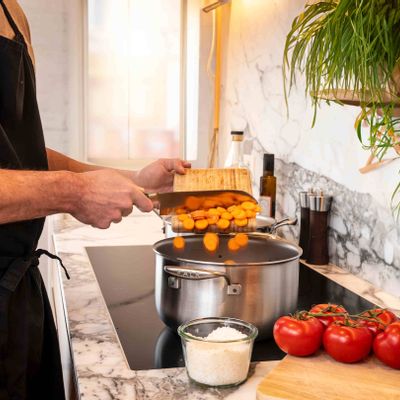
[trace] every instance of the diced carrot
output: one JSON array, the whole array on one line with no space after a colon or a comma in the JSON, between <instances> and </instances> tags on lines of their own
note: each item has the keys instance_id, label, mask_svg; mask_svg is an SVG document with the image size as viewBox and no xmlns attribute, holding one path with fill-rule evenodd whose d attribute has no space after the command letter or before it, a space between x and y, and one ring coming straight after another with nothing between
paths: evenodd
<instances>
[{"instance_id":1,"label":"diced carrot","mask_svg":"<svg viewBox=\"0 0 400 400\"><path fill-rule=\"evenodd\" d=\"M235 251L239 250L240 246L239 245L234 238L232 238L228 240L228 249L231 251Z\"/></svg>"},{"instance_id":2,"label":"diced carrot","mask_svg":"<svg viewBox=\"0 0 400 400\"><path fill-rule=\"evenodd\" d=\"M220 196L221 199L223 203L225 208L229 207L235 204L236 202L235 196L229 193L225 193L224 195Z\"/></svg>"},{"instance_id":3,"label":"diced carrot","mask_svg":"<svg viewBox=\"0 0 400 400\"><path fill-rule=\"evenodd\" d=\"M248 222L247 218L243 218L245 219L236 219L234 220L235 224L239 227L243 227L247 225L248 223Z\"/></svg>"},{"instance_id":4,"label":"diced carrot","mask_svg":"<svg viewBox=\"0 0 400 400\"><path fill-rule=\"evenodd\" d=\"M194 211L199 209L201 205L202 201L200 198L194 196L190 196L186 198L185 205L190 211Z\"/></svg>"},{"instance_id":5,"label":"diced carrot","mask_svg":"<svg viewBox=\"0 0 400 400\"><path fill-rule=\"evenodd\" d=\"M226 213L226 209L223 207L217 207L217 212L218 210L219 215L222 215L225 211Z\"/></svg>"},{"instance_id":6,"label":"diced carrot","mask_svg":"<svg viewBox=\"0 0 400 400\"><path fill-rule=\"evenodd\" d=\"M176 249L180 250L184 249L185 245L185 241L183 237L182 236L178 236L173 239L173 247Z\"/></svg>"},{"instance_id":7,"label":"diced carrot","mask_svg":"<svg viewBox=\"0 0 400 400\"><path fill-rule=\"evenodd\" d=\"M227 208L228 213L229 212L232 213L232 211L233 211L238 207L235 205L233 205Z\"/></svg>"},{"instance_id":8,"label":"diced carrot","mask_svg":"<svg viewBox=\"0 0 400 400\"><path fill-rule=\"evenodd\" d=\"M191 212L191 214L192 217L195 221L199 219L203 219L207 217L206 211L204 210L198 210Z\"/></svg>"},{"instance_id":9,"label":"diced carrot","mask_svg":"<svg viewBox=\"0 0 400 400\"><path fill-rule=\"evenodd\" d=\"M221 214L221 218L224 219L229 220L229 221L233 219L233 218L232 214L228 212L225 212Z\"/></svg>"},{"instance_id":10,"label":"diced carrot","mask_svg":"<svg viewBox=\"0 0 400 400\"><path fill-rule=\"evenodd\" d=\"M219 219L217 223L217 227L222 230L223 230L227 229L230 225L230 221L225 219L221 219L223 218Z\"/></svg>"},{"instance_id":11,"label":"diced carrot","mask_svg":"<svg viewBox=\"0 0 400 400\"><path fill-rule=\"evenodd\" d=\"M195 222L195 228L200 231L203 230L207 229L208 225L208 221L205 219L200 219L196 221Z\"/></svg>"},{"instance_id":12,"label":"diced carrot","mask_svg":"<svg viewBox=\"0 0 400 400\"><path fill-rule=\"evenodd\" d=\"M215 216L219 216L220 214L217 210L216 208L210 208L207 212L208 217Z\"/></svg>"},{"instance_id":13,"label":"diced carrot","mask_svg":"<svg viewBox=\"0 0 400 400\"><path fill-rule=\"evenodd\" d=\"M244 210L240 209L237 209L233 211L232 214L236 221L237 220L242 219L246 219L246 212Z\"/></svg>"},{"instance_id":14,"label":"diced carrot","mask_svg":"<svg viewBox=\"0 0 400 400\"><path fill-rule=\"evenodd\" d=\"M252 218L256 218L256 212L254 211L248 210L244 211L246 212L246 217L250 219Z\"/></svg>"},{"instance_id":15,"label":"diced carrot","mask_svg":"<svg viewBox=\"0 0 400 400\"><path fill-rule=\"evenodd\" d=\"M235 235L235 240L241 248L247 246L249 240L248 235L247 235L244 233L239 233Z\"/></svg>"},{"instance_id":16,"label":"diced carrot","mask_svg":"<svg viewBox=\"0 0 400 400\"><path fill-rule=\"evenodd\" d=\"M253 204L255 203L248 201L246 201L242 203L241 206L244 210L254 210L256 206L256 204Z\"/></svg>"},{"instance_id":17,"label":"diced carrot","mask_svg":"<svg viewBox=\"0 0 400 400\"><path fill-rule=\"evenodd\" d=\"M207 222L208 220L209 225L214 225L218 222L219 218L219 216L217 215L212 215L207 218Z\"/></svg>"},{"instance_id":18,"label":"diced carrot","mask_svg":"<svg viewBox=\"0 0 400 400\"><path fill-rule=\"evenodd\" d=\"M203 242L204 246L208 251L212 252L216 251L219 245L219 238L217 234L209 232L208 232L204 235Z\"/></svg>"},{"instance_id":19,"label":"diced carrot","mask_svg":"<svg viewBox=\"0 0 400 400\"><path fill-rule=\"evenodd\" d=\"M183 221L183 228L188 231L190 231L194 229L195 223L193 219L192 218L188 218Z\"/></svg>"},{"instance_id":20,"label":"diced carrot","mask_svg":"<svg viewBox=\"0 0 400 400\"><path fill-rule=\"evenodd\" d=\"M187 214L183 213L184 214L179 214L178 216L178 220L182 222L186 219L191 217Z\"/></svg>"},{"instance_id":21,"label":"diced carrot","mask_svg":"<svg viewBox=\"0 0 400 400\"><path fill-rule=\"evenodd\" d=\"M206 198L203 203L202 207L205 209L209 209L214 208L218 205L218 201L217 201L214 199L208 199Z\"/></svg>"}]
</instances>

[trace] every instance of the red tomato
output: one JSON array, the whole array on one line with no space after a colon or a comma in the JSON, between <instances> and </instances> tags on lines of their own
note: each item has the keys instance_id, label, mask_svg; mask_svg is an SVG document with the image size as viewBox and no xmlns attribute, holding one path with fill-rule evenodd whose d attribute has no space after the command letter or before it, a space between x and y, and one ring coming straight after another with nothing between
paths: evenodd
<instances>
[{"instance_id":1,"label":"red tomato","mask_svg":"<svg viewBox=\"0 0 400 400\"><path fill-rule=\"evenodd\" d=\"M274 339L281 350L289 354L296 356L307 356L313 354L320 348L322 339L323 330L323 326L318 319L311 317L298 318L287 316L282 316L276 322L273 331Z\"/></svg>"},{"instance_id":2,"label":"red tomato","mask_svg":"<svg viewBox=\"0 0 400 400\"><path fill-rule=\"evenodd\" d=\"M313 306L310 310L311 313L328 314L346 313L347 315L347 311L341 306L334 304L318 304ZM320 316L318 317L317 317L324 326L325 328L329 326L332 322L337 321L343 321L345 317L341 316L336 316L338 317L333 316L323 317L325 316Z\"/></svg>"},{"instance_id":3,"label":"red tomato","mask_svg":"<svg viewBox=\"0 0 400 400\"><path fill-rule=\"evenodd\" d=\"M397 321L397 316L389 310L377 308L365 311L361 314L362 317L366 317L372 320L363 319L359 319L358 322L359 324L368 328L374 337L379 333L385 330L386 326L393 322Z\"/></svg>"},{"instance_id":4,"label":"red tomato","mask_svg":"<svg viewBox=\"0 0 400 400\"><path fill-rule=\"evenodd\" d=\"M348 363L352 363L357 362L368 356L372 345L372 336L368 328L356 324L351 322L351 325L341 322L334 322L325 331L323 337L323 345L328 354L337 361Z\"/></svg>"},{"instance_id":5,"label":"red tomato","mask_svg":"<svg viewBox=\"0 0 400 400\"><path fill-rule=\"evenodd\" d=\"M375 339L373 343L373 349L375 354L382 362L391 367L396 369L400 369L400 321L391 324L386 328L384 332L378 334Z\"/></svg>"},{"instance_id":6,"label":"red tomato","mask_svg":"<svg viewBox=\"0 0 400 400\"><path fill-rule=\"evenodd\" d=\"M362 320L358 320L359 325L363 326L369 329L373 337L374 337L379 333L385 330L386 325L383 325L382 323L375 321Z\"/></svg>"}]
</instances>

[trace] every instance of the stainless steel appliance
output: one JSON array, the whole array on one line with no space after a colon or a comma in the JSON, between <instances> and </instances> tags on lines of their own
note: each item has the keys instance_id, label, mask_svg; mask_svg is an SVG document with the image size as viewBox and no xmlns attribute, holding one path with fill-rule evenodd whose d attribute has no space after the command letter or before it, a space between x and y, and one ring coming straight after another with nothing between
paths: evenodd
<instances>
[{"instance_id":1,"label":"stainless steel appliance","mask_svg":"<svg viewBox=\"0 0 400 400\"><path fill-rule=\"evenodd\" d=\"M182 323L195 318L206 317L234 317L254 324L259 330L259 339L271 336L274 321L280 316L295 311L297 304L299 273L299 261L302 251L299 247L285 240L267 235L250 234L247 246L234 252L229 250L227 244L232 235L220 235L219 249L213 253L206 251L203 244L203 235L193 235L185 237L186 245L182 251L174 248L172 239L165 239L156 243L154 249L156 256L156 278L155 291L156 307L161 319L170 327L175 329Z\"/></svg>"}]
</instances>

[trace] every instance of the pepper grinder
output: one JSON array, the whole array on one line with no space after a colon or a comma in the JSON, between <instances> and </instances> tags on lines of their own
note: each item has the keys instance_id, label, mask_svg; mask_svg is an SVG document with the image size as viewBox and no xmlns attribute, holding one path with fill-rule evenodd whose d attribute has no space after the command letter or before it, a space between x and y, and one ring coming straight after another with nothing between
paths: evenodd
<instances>
[{"instance_id":1,"label":"pepper grinder","mask_svg":"<svg viewBox=\"0 0 400 400\"><path fill-rule=\"evenodd\" d=\"M329 263L328 234L328 216L332 202L332 196L325 196L322 192L319 194L311 194L309 197L309 204L310 208L309 215L309 239L308 254L306 259L308 263L318 265L324 265Z\"/></svg>"},{"instance_id":2,"label":"pepper grinder","mask_svg":"<svg viewBox=\"0 0 400 400\"><path fill-rule=\"evenodd\" d=\"M301 218L300 227L300 232L299 245L303 251L302 259L307 259L308 255L309 239L309 227L310 205L309 198L310 192L303 191L299 193L300 205L300 214Z\"/></svg>"}]
</instances>

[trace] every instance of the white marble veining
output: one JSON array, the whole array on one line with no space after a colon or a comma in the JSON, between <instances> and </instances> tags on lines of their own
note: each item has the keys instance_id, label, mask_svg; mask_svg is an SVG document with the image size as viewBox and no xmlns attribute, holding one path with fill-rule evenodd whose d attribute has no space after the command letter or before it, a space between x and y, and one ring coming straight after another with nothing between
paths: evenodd
<instances>
[{"instance_id":1,"label":"white marble veining","mask_svg":"<svg viewBox=\"0 0 400 400\"><path fill-rule=\"evenodd\" d=\"M127 218L120 224L114 225L108 230L99 230L85 226L70 217L64 216L56 221L55 247L57 254L61 256L71 276L71 281L64 280L64 290L72 342L73 354L77 375L80 394L85 399L105 399L132 400L157 399L161 400L184 399L204 400L219 399L242 400L253 397L258 383L277 362L256 363L252 365L250 379L238 389L203 389L190 383L183 368L162 370L136 371L130 370L120 345L99 287L85 250L87 246L151 244L163 238L160 220L152 214L146 215L137 213L133 216Z\"/></svg>"},{"instance_id":2,"label":"white marble veining","mask_svg":"<svg viewBox=\"0 0 400 400\"><path fill-rule=\"evenodd\" d=\"M318 187L326 193L335 194L330 215L329 243L330 257L331 262L349 271L395 295L400 295L400 225L396 223L389 210L382 207L368 194L364 194L350 190L344 186L326 177L300 167L296 164L278 160L276 164L276 173L282 189L277 196L278 215L296 215L300 218L299 198L298 193L310 187ZM286 231L288 238L298 238L298 226Z\"/></svg>"},{"instance_id":3,"label":"white marble veining","mask_svg":"<svg viewBox=\"0 0 400 400\"><path fill-rule=\"evenodd\" d=\"M85 226L68 216L56 217L56 232L54 236L55 246L57 254L62 257L71 277L70 281L64 280L64 291L71 336L73 355L81 399L100 400L116 399L121 400L178 400L182 399L201 400L246 400L255 398L256 386L277 362L268 362L254 363L251 368L250 377L243 385L237 388L220 390L216 389L205 389L192 384L188 380L185 369L181 368L160 370L134 371L130 370L119 342L98 284L85 250L87 246L150 244L162 238L161 221L155 216L136 213L117 225L113 225L109 230L98 230ZM378 305L392 309L400 315L400 299L388 294L366 282L339 268L331 265L322 267L310 267Z\"/></svg>"},{"instance_id":4,"label":"white marble veining","mask_svg":"<svg viewBox=\"0 0 400 400\"><path fill-rule=\"evenodd\" d=\"M354 121L360 110L356 107L323 104L318 111L318 117L314 128L311 127L313 112L310 99L306 97L303 77L299 74L297 81L297 88L292 89L289 99L289 116L285 103L282 72L283 54L286 36L290 29L293 18L301 12L306 2L302 0L233 0L231 4L228 35L224 39L225 63L221 110L221 130L223 145L229 141L229 130L234 129L245 129L248 137L257 138L265 149L273 153L287 162L294 162L307 169L328 177L352 190L369 194L383 206L388 208L391 194L399 178L400 160L375 172L362 176L357 170L367 161L368 153L363 150L354 129ZM223 161L227 146L221 145L221 158Z\"/></svg>"},{"instance_id":5,"label":"white marble veining","mask_svg":"<svg viewBox=\"0 0 400 400\"><path fill-rule=\"evenodd\" d=\"M400 295L400 217L397 221L390 210L391 195L399 180L400 159L387 166L365 175L359 173L358 169L364 165L369 155L362 147L354 129L354 121L360 110L356 107L321 104L315 126L311 127L313 112L310 100L306 97L303 77L299 74L296 87L290 92L288 116L285 102L282 69L285 38L290 29L293 18L300 13L305 4L305 0L236 0L231 2L229 17L229 29L224 41L225 63L221 108L221 137L220 160L224 160L230 130L245 129L244 154L254 178L256 193L258 192L258 179L262 172L262 152L274 153L279 160L276 170L278 178L278 200L281 214L292 216L298 211L298 192L312 187L320 187L334 196L330 233L331 261L395 295Z\"/></svg>"}]
</instances>

